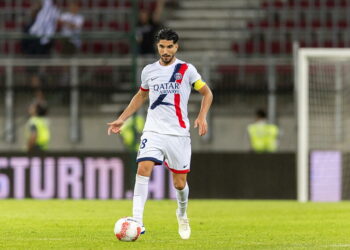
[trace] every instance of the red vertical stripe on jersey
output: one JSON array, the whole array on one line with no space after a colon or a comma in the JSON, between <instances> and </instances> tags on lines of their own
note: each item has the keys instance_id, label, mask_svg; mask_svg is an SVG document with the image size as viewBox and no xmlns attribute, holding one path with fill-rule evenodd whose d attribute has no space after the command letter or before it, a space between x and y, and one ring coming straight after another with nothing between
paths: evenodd
<instances>
[{"instance_id":1,"label":"red vertical stripe on jersey","mask_svg":"<svg viewBox=\"0 0 350 250\"><path fill-rule=\"evenodd\" d=\"M181 84L183 77L185 73L188 68L188 65L186 64L182 64L178 72L179 73L180 73L182 77L180 77L182 78L175 81L180 84Z\"/></svg>"},{"instance_id":2,"label":"red vertical stripe on jersey","mask_svg":"<svg viewBox=\"0 0 350 250\"><path fill-rule=\"evenodd\" d=\"M174 94L174 99L176 114L178 118L180 126L183 128L186 128L186 125L182 118L182 116L180 104L180 94Z\"/></svg>"}]
</instances>

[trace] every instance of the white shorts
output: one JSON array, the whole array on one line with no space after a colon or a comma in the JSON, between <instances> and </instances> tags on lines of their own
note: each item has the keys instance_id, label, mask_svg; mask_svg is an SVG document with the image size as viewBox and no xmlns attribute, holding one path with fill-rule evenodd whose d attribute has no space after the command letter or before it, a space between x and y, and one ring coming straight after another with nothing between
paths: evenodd
<instances>
[{"instance_id":1,"label":"white shorts","mask_svg":"<svg viewBox=\"0 0 350 250\"><path fill-rule=\"evenodd\" d=\"M148 161L152 161L159 165L164 164L170 170L175 173L187 173L190 171L191 151L191 141L190 137L183 136L167 135L146 131L141 137L140 145L137 158L137 162Z\"/></svg>"}]
</instances>

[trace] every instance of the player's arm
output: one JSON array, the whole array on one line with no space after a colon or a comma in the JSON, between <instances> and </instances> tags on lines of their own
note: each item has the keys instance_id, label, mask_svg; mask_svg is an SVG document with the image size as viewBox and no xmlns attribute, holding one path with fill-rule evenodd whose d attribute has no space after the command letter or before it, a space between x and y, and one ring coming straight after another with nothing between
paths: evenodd
<instances>
[{"instance_id":1,"label":"player's arm","mask_svg":"<svg viewBox=\"0 0 350 250\"><path fill-rule=\"evenodd\" d=\"M138 110L148 98L149 94L149 91L145 91L140 89L134 96L127 107L123 112L115 121L106 124L110 127L108 127L108 136L112 133L120 133L120 130L124 122Z\"/></svg>"},{"instance_id":2,"label":"player's arm","mask_svg":"<svg viewBox=\"0 0 350 250\"><path fill-rule=\"evenodd\" d=\"M205 83L200 80L198 80L198 81L194 83L194 87L203 97L202 99L200 111L197 118L194 123L194 127L197 128L198 126L199 130L198 132L201 137L207 133L208 127L206 119L207 115L213 99L213 95L210 89Z\"/></svg>"}]
</instances>

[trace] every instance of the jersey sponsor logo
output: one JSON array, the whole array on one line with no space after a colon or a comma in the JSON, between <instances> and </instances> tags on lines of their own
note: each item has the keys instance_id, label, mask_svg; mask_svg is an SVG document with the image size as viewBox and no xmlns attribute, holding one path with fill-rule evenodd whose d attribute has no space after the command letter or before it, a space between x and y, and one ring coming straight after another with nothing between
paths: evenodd
<instances>
[{"instance_id":1,"label":"jersey sponsor logo","mask_svg":"<svg viewBox=\"0 0 350 250\"><path fill-rule=\"evenodd\" d=\"M173 93L174 94L179 93L179 84L175 82L169 82L167 83L155 84L153 87L153 89L155 92L159 92L161 94L169 94Z\"/></svg>"}]
</instances>

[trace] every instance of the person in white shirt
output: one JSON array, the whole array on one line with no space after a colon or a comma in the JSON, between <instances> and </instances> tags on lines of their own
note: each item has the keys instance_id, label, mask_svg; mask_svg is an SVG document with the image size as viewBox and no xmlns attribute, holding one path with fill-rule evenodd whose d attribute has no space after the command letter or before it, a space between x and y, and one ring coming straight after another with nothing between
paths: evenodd
<instances>
[{"instance_id":1,"label":"person in white shirt","mask_svg":"<svg viewBox=\"0 0 350 250\"><path fill-rule=\"evenodd\" d=\"M29 45L27 45L27 53L33 55L49 55L51 50L52 44L52 38L55 34L57 26L58 19L60 15L60 11L57 6L54 0L42 0L42 2L38 9L39 10L32 25L31 25L29 29L29 33L32 37Z\"/></svg>"},{"instance_id":2,"label":"person in white shirt","mask_svg":"<svg viewBox=\"0 0 350 250\"><path fill-rule=\"evenodd\" d=\"M77 1L70 1L68 6L69 11L62 14L60 18L61 29L61 33L64 38L62 41L63 45L62 54L67 55L71 55L76 53L81 46L81 41L80 36L82 28L84 21L83 15L79 14L80 7Z\"/></svg>"},{"instance_id":3,"label":"person in white shirt","mask_svg":"<svg viewBox=\"0 0 350 250\"><path fill-rule=\"evenodd\" d=\"M201 107L197 118L194 123L194 127L199 129L199 136L206 135L208 129L206 117L212 102L213 96L211 90L201 78L194 66L174 57L178 49L178 34L170 29L161 29L156 36L156 43L160 59L154 63L146 66L143 70L141 76L141 87L122 114L115 121L108 123L108 134L115 133L120 133L122 126L128 117L134 114L149 97L149 107L137 158L138 165L133 198L133 218L142 225L142 233L146 232L143 223L143 213L148 191L148 183L154 166L163 164L172 171L178 206L176 213L179 225L179 233L182 239L189 239L191 231L187 215L187 209L189 189L187 182L187 175L190 170L191 150L191 143L189 131L190 124L187 115L187 106L192 87L203 96Z\"/></svg>"}]
</instances>

